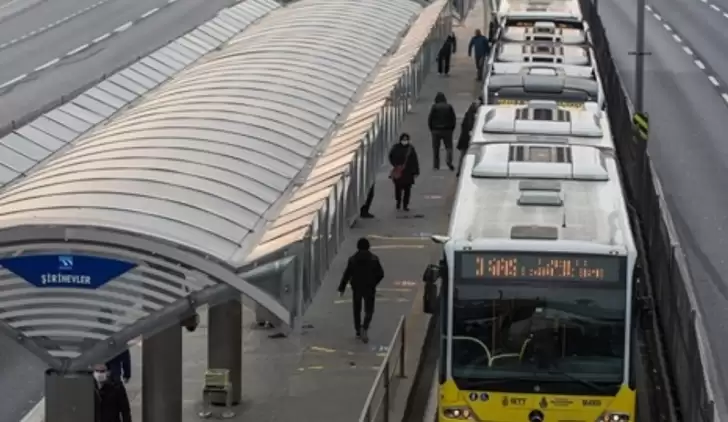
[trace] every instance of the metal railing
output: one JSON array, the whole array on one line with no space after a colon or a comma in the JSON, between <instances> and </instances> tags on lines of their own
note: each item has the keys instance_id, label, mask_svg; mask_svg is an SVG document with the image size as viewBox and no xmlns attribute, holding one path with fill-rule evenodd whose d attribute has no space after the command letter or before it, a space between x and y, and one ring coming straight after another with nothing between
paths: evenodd
<instances>
[{"instance_id":1,"label":"metal railing","mask_svg":"<svg viewBox=\"0 0 728 422\"><path fill-rule=\"evenodd\" d=\"M311 178L299 188L299 192L307 192L311 197L298 199L322 204L314 213L300 213L302 217L286 218L287 222L276 230L276 236L266 237L251 254L251 268L291 256L296 257L297 269L292 275L296 280L278 284L294 286L296 301L294 312L299 317L312 302L333 260L340 248L350 225L359 216L360 210L392 145L398 138L403 122L418 99L425 79L432 70L437 52L452 29L449 5L443 0L436 0L422 14L432 12L427 19L418 20L408 31L400 46L390 56L362 96L352 114L356 114L357 108L371 109L373 104L381 104L378 111L364 117L358 116L341 119L341 129L334 134L328 147L321 154L311 172L317 172L321 169L329 169L346 154L348 162L335 170L326 170L327 177Z\"/></svg>"},{"instance_id":2,"label":"metal railing","mask_svg":"<svg viewBox=\"0 0 728 422\"><path fill-rule=\"evenodd\" d=\"M401 316L383 362L380 366L372 386L367 397L363 410L359 418L359 422L390 422L391 414L393 409L394 395L401 379L406 378L406 317Z\"/></svg>"},{"instance_id":3,"label":"metal railing","mask_svg":"<svg viewBox=\"0 0 728 422\"><path fill-rule=\"evenodd\" d=\"M682 420L693 422L716 422L728 419L723 410L716 407L716 397L723 401L725 394L709 375L714 369L713 360L693 288L693 281L664 197L662 188L652 163L646 144L635 137L632 120L635 110L627 94L611 54L606 32L599 16L590 0L582 0L582 9L591 29L599 70L606 94L609 119L628 196L637 216L637 229L641 229L647 264L644 273L660 325L664 334L663 345Z\"/></svg>"}]
</instances>

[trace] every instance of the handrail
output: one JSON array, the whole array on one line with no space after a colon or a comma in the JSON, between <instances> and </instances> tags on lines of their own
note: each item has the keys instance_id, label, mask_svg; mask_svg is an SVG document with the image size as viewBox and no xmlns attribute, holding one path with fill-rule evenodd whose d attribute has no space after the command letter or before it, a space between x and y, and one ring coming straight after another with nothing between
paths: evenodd
<instances>
[{"instance_id":1,"label":"handrail","mask_svg":"<svg viewBox=\"0 0 728 422\"><path fill-rule=\"evenodd\" d=\"M391 413L393 408L392 403L393 390L396 391L396 385L393 386L393 382L406 377L405 365L406 361L406 318L403 314L400 319L383 361L379 368L373 384L369 392L363 409L359 418L359 422L371 422L380 420L380 415L383 411L383 422L389 422ZM398 353L392 353L396 348Z\"/></svg>"}]
</instances>

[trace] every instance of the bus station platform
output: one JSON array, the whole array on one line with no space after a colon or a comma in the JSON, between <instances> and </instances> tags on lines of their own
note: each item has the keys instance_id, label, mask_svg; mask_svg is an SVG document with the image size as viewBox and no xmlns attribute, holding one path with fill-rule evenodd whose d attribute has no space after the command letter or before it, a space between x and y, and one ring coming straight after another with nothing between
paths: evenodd
<instances>
[{"instance_id":1,"label":"bus station platform","mask_svg":"<svg viewBox=\"0 0 728 422\"><path fill-rule=\"evenodd\" d=\"M443 92L461 119L472 100L480 94L473 59L467 56L468 43L475 29L482 27L484 10L481 2L477 2L464 23L453 23L458 45L448 78L432 72L426 81L419 98L404 121L403 130L409 133L418 155L421 173L412 191L411 211L407 213L395 210L392 182L387 178L391 167L385 165L378 172L371 212L376 218L357 221L348 231L342 246L327 273L321 289L303 317L302 328L282 337L276 330L257 327L253 310L245 306L243 312L243 345L242 402L231 421L251 421L266 422L296 420L353 422L358 419L401 316L406 316L406 375L395 394L395 420L400 420L418 363L430 316L422 313L422 274L426 265L439 259L440 249L430 241L430 234L446 232L452 196L455 190L456 174L444 165L437 171L433 169L431 141L427 125L427 114L437 92ZM349 255L354 253L357 240L364 235L370 239L373 252L379 256L386 276L380 285L368 345L356 340L353 327L350 289L341 299L336 291ZM193 333L185 333L183 340L183 389L184 401L183 422L199 421L200 399L207 362L207 329L206 312L202 310L200 327ZM132 377L127 387L132 405L133 420L142 421L141 367L143 342L132 348Z\"/></svg>"}]
</instances>

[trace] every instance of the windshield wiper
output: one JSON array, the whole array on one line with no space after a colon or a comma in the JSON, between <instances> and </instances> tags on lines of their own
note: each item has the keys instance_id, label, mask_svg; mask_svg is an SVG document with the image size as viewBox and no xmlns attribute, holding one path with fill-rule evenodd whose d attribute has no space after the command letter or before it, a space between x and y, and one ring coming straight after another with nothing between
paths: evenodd
<instances>
[{"instance_id":1,"label":"windshield wiper","mask_svg":"<svg viewBox=\"0 0 728 422\"><path fill-rule=\"evenodd\" d=\"M563 376L588 387L594 391L604 394L611 394L608 390L592 382L579 377L564 371L558 369L553 365L549 368L548 373L551 375L559 375Z\"/></svg>"}]
</instances>

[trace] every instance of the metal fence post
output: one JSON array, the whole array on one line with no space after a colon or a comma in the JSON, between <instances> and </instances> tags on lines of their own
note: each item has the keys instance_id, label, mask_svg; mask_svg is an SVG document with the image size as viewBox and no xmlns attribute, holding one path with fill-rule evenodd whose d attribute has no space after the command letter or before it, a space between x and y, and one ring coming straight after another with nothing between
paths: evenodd
<instances>
[{"instance_id":1,"label":"metal fence post","mask_svg":"<svg viewBox=\"0 0 728 422\"><path fill-rule=\"evenodd\" d=\"M401 323L400 333L401 337L401 342L399 354L399 378L406 378L406 370L405 366L406 358L406 336L405 331L406 321L403 316Z\"/></svg>"},{"instance_id":2,"label":"metal fence post","mask_svg":"<svg viewBox=\"0 0 728 422\"><path fill-rule=\"evenodd\" d=\"M390 418L390 364L388 360L385 364L384 381L384 386L385 390L384 395L384 422L389 422Z\"/></svg>"}]
</instances>

